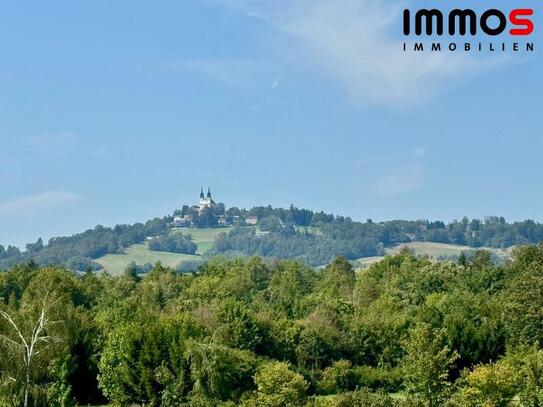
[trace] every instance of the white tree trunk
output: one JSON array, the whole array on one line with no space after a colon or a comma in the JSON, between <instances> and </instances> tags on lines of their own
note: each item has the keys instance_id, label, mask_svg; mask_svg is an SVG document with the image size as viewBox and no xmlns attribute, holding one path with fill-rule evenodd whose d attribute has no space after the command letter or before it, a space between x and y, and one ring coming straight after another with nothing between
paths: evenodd
<instances>
[{"instance_id":1,"label":"white tree trunk","mask_svg":"<svg viewBox=\"0 0 543 407\"><path fill-rule=\"evenodd\" d=\"M43 348L47 346L52 342L58 341L58 338L47 335L44 331L47 327L61 321L51 321L47 318L47 314L51 307L59 301L60 297L55 300L48 303L50 288L48 288L42 301L42 306L40 315L33 328L29 338L25 338L21 328L16 324L14 320L7 312L0 310L0 314L12 327L16 334L16 341L5 335L0 335L0 340L4 341L9 346L19 351L22 353L26 376L24 386L24 407L28 407L29 392L31 384L31 379L32 359L40 351L37 346L43 342Z\"/></svg>"}]
</instances>

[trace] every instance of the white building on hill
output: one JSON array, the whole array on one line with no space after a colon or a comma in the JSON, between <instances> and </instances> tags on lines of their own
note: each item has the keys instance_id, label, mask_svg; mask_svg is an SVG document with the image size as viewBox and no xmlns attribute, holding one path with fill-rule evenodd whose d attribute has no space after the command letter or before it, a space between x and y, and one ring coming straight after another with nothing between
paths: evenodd
<instances>
[{"instance_id":1,"label":"white building on hill","mask_svg":"<svg viewBox=\"0 0 543 407\"><path fill-rule=\"evenodd\" d=\"M256 216L247 216L245 219L245 223L248 225L254 226L255 225L258 223L258 217Z\"/></svg>"},{"instance_id":2,"label":"white building on hill","mask_svg":"<svg viewBox=\"0 0 543 407\"><path fill-rule=\"evenodd\" d=\"M211 195L210 188L208 188L207 195L204 196L204 194L203 187L201 190L199 204L199 210L200 212L206 208L211 208L215 206L216 204L213 200Z\"/></svg>"},{"instance_id":3,"label":"white building on hill","mask_svg":"<svg viewBox=\"0 0 543 407\"><path fill-rule=\"evenodd\" d=\"M203 211L209 208L213 208L217 205L213 199L211 194L210 187L205 195L202 187L200 194L199 202L189 208L186 205L182 211L177 211L175 212L172 224L174 228L187 228L196 226L195 219L202 215ZM228 218L223 214L219 216L218 215L216 220L218 225L222 227L231 226L234 220L239 219L239 216L230 217ZM217 216L214 213L213 216Z\"/></svg>"}]
</instances>

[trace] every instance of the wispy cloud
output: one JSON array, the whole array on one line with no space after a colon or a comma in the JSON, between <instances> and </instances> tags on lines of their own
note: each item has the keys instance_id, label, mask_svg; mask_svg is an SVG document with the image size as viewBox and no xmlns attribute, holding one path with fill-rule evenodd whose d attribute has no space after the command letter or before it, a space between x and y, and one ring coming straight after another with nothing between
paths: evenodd
<instances>
[{"instance_id":1,"label":"wispy cloud","mask_svg":"<svg viewBox=\"0 0 543 407\"><path fill-rule=\"evenodd\" d=\"M20 218L30 218L38 216L51 211L61 209L68 205L81 200L82 197L74 193L63 191L45 191L34 195L20 197L5 201L0 203L0 217Z\"/></svg>"},{"instance_id":2,"label":"wispy cloud","mask_svg":"<svg viewBox=\"0 0 543 407\"><path fill-rule=\"evenodd\" d=\"M27 146L36 150L40 153L48 156L62 154L71 151L76 145L78 141L78 137L75 133L69 132L60 132L56 133L49 133L41 134L29 137L26 141Z\"/></svg>"},{"instance_id":3,"label":"wispy cloud","mask_svg":"<svg viewBox=\"0 0 543 407\"><path fill-rule=\"evenodd\" d=\"M376 155L371 156L363 158L358 161L355 166L358 167L366 165L383 164L408 161L416 161L420 160L425 157L427 151L426 147L422 146L415 147L416 148L404 151L392 152L384 154Z\"/></svg>"},{"instance_id":4,"label":"wispy cloud","mask_svg":"<svg viewBox=\"0 0 543 407\"><path fill-rule=\"evenodd\" d=\"M283 78L282 75L278 75L280 76L276 76L270 85L269 90L272 91L278 89L281 84Z\"/></svg>"},{"instance_id":5,"label":"wispy cloud","mask_svg":"<svg viewBox=\"0 0 543 407\"><path fill-rule=\"evenodd\" d=\"M298 45L308 60L319 65L342 85L353 98L368 103L399 107L407 107L425 102L440 94L453 82L496 66L503 65L503 57L486 57L479 55L472 57L463 53L440 53L424 54L402 51L401 25L400 19L401 11L405 4L380 0L298 0L221 0L222 3L268 23L292 39L292 44Z\"/></svg>"},{"instance_id":6,"label":"wispy cloud","mask_svg":"<svg viewBox=\"0 0 543 407\"><path fill-rule=\"evenodd\" d=\"M424 146L420 146L413 149L370 157L362 161L360 164L370 164L374 167L381 166L381 175L377 177L371 185L371 189L373 193L379 196L390 196L399 195L417 190L423 187L424 181L424 176L423 165L427 150Z\"/></svg>"},{"instance_id":7,"label":"wispy cloud","mask_svg":"<svg viewBox=\"0 0 543 407\"><path fill-rule=\"evenodd\" d=\"M375 193L382 196L389 196L398 195L418 190L423 186L424 175L421 166L416 164L405 168L399 168L396 172L384 176L375 181L372 188Z\"/></svg>"}]
</instances>

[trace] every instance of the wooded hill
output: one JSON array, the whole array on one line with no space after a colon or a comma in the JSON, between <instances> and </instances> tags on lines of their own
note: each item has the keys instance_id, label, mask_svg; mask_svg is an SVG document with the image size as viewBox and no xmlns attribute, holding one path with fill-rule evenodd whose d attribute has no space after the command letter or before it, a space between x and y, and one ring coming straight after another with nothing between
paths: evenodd
<instances>
[{"instance_id":1,"label":"wooded hill","mask_svg":"<svg viewBox=\"0 0 543 407\"><path fill-rule=\"evenodd\" d=\"M410 242L431 242L457 244L472 247L506 248L517 245L534 244L543 241L543 225L532 220L508 223L501 217L488 217L483 220L466 218L448 223L440 221L417 220L413 221L397 220L382 222L358 222L346 217L291 207L287 209L268 206L242 210L231 208L225 212L241 214L241 218L255 215L258 219L257 227L238 226L218 236L210 249L205 254L206 259L216 254L231 257L258 255L267 258L296 259L313 266L325 265L336 256L342 256L349 260L383 255L387 247ZM63 265L70 269L80 271L97 270L102 267L95 260L107 254L123 253L130 246L148 241L148 246L152 250L195 255L196 247L190 236L191 229L184 229L173 234L171 215L131 225L118 225L112 228L100 226L69 237L55 237L45 244L42 240L26 245L24 252L13 246L0 246L0 270L18 264L33 261L40 265ZM211 223L211 227L220 227Z\"/></svg>"}]
</instances>

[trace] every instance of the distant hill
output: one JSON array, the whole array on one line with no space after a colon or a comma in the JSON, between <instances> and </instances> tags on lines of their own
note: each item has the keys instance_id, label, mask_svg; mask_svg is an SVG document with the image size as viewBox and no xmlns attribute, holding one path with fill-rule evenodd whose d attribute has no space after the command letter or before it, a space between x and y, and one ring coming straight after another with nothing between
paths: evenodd
<instances>
[{"instance_id":1,"label":"distant hill","mask_svg":"<svg viewBox=\"0 0 543 407\"><path fill-rule=\"evenodd\" d=\"M255 207L247 210L238 208L224 209L224 205L218 203L214 211L218 209L225 214L217 213L217 218L234 213L239 222L233 227L221 227L212 215L207 222L200 222L207 227L174 228L174 216L168 216L130 225L118 225L112 228L100 226L69 237L55 237L45 244L42 240L26 245L24 252L13 246L4 247L0 245L0 269L9 268L15 264L33 261L41 265L58 264L77 271L94 270L113 268L116 272L133 262L140 267L158 260L172 266L177 266L184 261L202 261L211 256L220 255L229 257L258 255L267 258L297 259L314 266L327 264L333 257L342 256L352 261L384 256L388 251L405 244L413 245L422 242L455 246L448 255L455 256L465 250L481 248L504 249L519 245L543 242L543 224L529 220L507 224L504 218L494 216L483 219L464 219L451 222L420 220L395 220L383 222L359 222L347 217L291 207L287 209L268 206ZM246 226L243 219L257 219L257 226Z\"/></svg>"}]
</instances>

